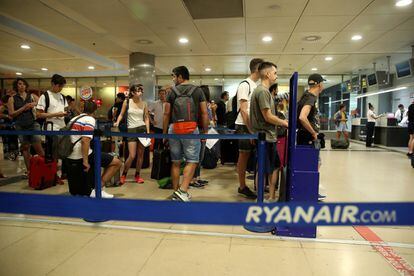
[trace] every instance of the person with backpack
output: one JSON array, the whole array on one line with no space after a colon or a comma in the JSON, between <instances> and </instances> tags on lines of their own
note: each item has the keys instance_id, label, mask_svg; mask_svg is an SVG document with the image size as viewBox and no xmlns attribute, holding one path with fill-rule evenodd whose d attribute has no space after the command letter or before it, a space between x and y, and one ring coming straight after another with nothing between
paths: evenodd
<instances>
[{"instance_id":1,"label":"person with backpack","mask_svg":"<svg viewBox=\"0 0 414 276\"><path fill-rule=\"evenodd\" d=\"M217 104L216 117L217 115L217 127L220 128L224 128L226 125L225 117L226 111L226 104L229 99L229 93L226 91L225 91L221 93L220 100Z\"/></svg>"},{"instance_id":2,"label":"person with backpack","mask_svg":"<svg viewBox=\"0 0 414 276\"><path fill-rule=\"evenodd\" d=\"M67 110L68 104L65 97L61 92L66 84L66 80L62 75L54 74L51 79L51 89L42 94L40 97L36 107L36 117L41 120L44 119L47 130L52 131L58 131L62 128L66 126L65 118L68 114ZM56 159L57 155L57 136L47 137L46 138L47 143L51 143L52 153L53 158ZM57 181L59 184L63 184L61 178L57 177Z\"/></svg>"},{"instance_id":3,"label":"person with backpack","mask_svg":"<svg viewBox=\"0 0 414 276\"><path fill-rule=\"evenodd\" d=\"M144 92L144 87L140 84L130 86L130 99L125 100L120 113L113 127L118 127L124 116L126 117L128 133L134 133L141 134L150 132L150 123L147 103L141 99ZM120 183L125 185L127 173L137 155L135 178L136 183L144 184L144 180L140 175L140 171L143 163L145 146L142 143L138 137L127 137L128 145L129 155L125 163L123 172L120 179Z\"/></svg>"},{"instance_id":4,"label":"person with backpack","mask_svg":"<svg viewBox=\"0 0 414 276\"><path fill-rule=\"evenodd\" d=\"M93 135L70 135L70 142L72 146L72 150L67 157L69 191L74 195L81 195L95 197L93 168L94 164L94 155L90 146ZM73 118L68 124L71 131L93 131L96 127L96 121L93 115L97 109L97 104L91 101L84 101L83 113ZM101 167L105 169L102 174L101 181L102 186L111 179L120 168L122 164L120 160L109 153L101 152ZM114 196L102 189L102 198L113 198ZM67 145L60 144L61 148L67 148Z\"/></svg>"},{"instance_id":5,"label":"person with backpack","mask_svg":"<svg viewBox=\"0 0 414 276\"><path fill-rule=\"evenodd\" d=\"M108 120L112 122L116 122L119 115L121 111L123 103L124 103L125 99L126 98L124 93L120 92L121 93L117 93L114 104L108 111L108 115L107 113Z\"/></svg>"},{"instance_id":6,"label":"person with backpack","mask_svg":"<svg viewBox=\"0 0 414 276\"><path fill-rule=\"evenodd\" d=\"M250 106L251 94L257 86L256 82L260 79L260 74L258 70L259 65L265 60L257 58L250 60L250 76L241 82L238 87L237 92L233 100L233 112L237 111L237 117L235 122L236 134L250 134L254 133L251 126L249 114ZM249 188L246 184L246 169L250 155L254 147L250 140L246 139L247 140L239 140L239 155L237 164L237 168L239 183L238 193L250 199L256 199L257 197L255 193L249 189Z\"/></svg>"},{"instance_id":7,"label":"person with backpack","mask_svg":"<svg viewBox=\"0 0 414 276\"><path fill-rule=\"evenodd\" d=\"M184 66L179 66L172 70L173 81L175 85L169 94L165 106L163 126L163 134L200 134L198 124L201 123L201 132L207 135L209 122L208 116L207 105L203 92L200 88L189 83L190 75L188 69ZM188 192L189 186L199 162L201 143L200 139L169 139L169 143L172 163L171 174L174 192L172 196L173 200L188 202L191 198ZM184 156L186 164L185 164L183 181L180 186L179 180L180 178L180 166ZM164 139L164 143L168 142Z\"/></svg>"},{"instance_id":8,"label":"person with backpack","mask_svg":"<svg viewBox=\"0 0 414 276\"><path fill-rule=\"evenodd\" d=\"M336 137L339 141L341 134L342 133L343 133L345 140L348 141L347 121L348 119L346 112L346 108L345 104L341 104L339 107L339 111L334 114L334 118L337 132L336 135Z\"/></svg>"},{"instance_id":9,"label":"person with backpack","mask_svg":"<svg viewBox=\"0 0 414 276\"><path fill-rule=\"evenodd\" d=\"M15 129L19 131L33 131L40 130L40 126L35 120L34 109L37 104L38 96L28 93L28 88L29 86L26 80L22 78L17 78L13 83L13 89L18 93L8 99L8 108L9 116L12 117L15 124ZM29 175L30 165L30 146L32 145L38 155L44 156L44 152L41 143L40 135L19 135L19 139L21 145L20 149L24 158L25 164L27 170L26 174Z\"/></svg>"}]
</instances>

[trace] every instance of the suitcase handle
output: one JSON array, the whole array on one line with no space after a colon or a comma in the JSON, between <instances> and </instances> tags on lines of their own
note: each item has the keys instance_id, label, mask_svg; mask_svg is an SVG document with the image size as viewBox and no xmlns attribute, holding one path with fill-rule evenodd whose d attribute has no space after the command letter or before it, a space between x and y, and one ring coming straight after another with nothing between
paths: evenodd
<instances>
[{"instance_id":1,"label":"suitcase handle","mask_svg":"<svg viewBox=\"0 0 414 276\"><path fill-rule=\"evenodd\" d=\"M49 121L48 121L46 122L45 122L44 126L44 130L47 130L47 125L49 125L50 123L52 132L53 130L53 122Z\"/></svg>"}]
</instances>

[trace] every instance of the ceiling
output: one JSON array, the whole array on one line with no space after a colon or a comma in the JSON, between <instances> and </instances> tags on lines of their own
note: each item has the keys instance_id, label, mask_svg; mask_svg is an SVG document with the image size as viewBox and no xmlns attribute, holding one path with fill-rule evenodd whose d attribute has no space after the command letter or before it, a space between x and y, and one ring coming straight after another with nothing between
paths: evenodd
<instances>
[{"instance_id":1,"label":"ceiling","mask_svg":"<svg viewBox=\"0 0 414 276\"><path fill-rule=\"evenodd\" d=\"M190 74L205 75L242 75L248 73L248 63L251 58L258 57L275 62L281 74L289 74L296 70L305 75L311 73L313 68L324 74L346 74L372 68L372 63L377 61L377 68L386 67L386 55L390 55L392 64L411 57L411 47L414 43L414 3L404 8L397 8L393 0L239 0L243 6L244 17L215 18L216 9L231 9L231 5L219 5L220 1L212 0L212 4L206 8L204 1L196 0L185 0L186 4L193 2L191 14L183 0L38 0L1 0L0 5L0 77L14 77L17 71L28 77L48 76L55 72L72 76L93 76L128 75L129 54L133 52L143 52L155 55L155 66L157 75L168 75L173 67L183 64L190 68ZM194 20L191 15L197 11L197 4L203 3L205 11L197 13L200 18L212 18ZM319 40L311 42L303 41L306 36L318 36ZM190 43L183 45L177 41L181 37L187 37ZM351 37L359 33L363 38L358 41L351 41ZM266 34L274 39L266 43L261 40ZM24 43L29 44L32 49L24 50L19 47ZM139 44L140 40L150 40L151 44ZM333 57L332 61L325 61L326 56ZM92 65L96 68L92 71L86 68ZM41 71L42 66L48 68L47 72ZM205 71L206 66L212 68L210 72Z\"/></svg>"}]
</instances>

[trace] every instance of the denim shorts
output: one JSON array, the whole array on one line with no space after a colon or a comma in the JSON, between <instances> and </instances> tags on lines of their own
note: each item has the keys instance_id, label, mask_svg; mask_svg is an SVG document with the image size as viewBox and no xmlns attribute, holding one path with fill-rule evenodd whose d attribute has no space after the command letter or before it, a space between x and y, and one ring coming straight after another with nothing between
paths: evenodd
<instances>
[{"instance_id":1,"label":"denim shorts","mask_svg":"<svg viewBox=\"0 0 414 276\"><path fill-rule=\"evenodd\" d=\"M341 132L347 132L347 124L345 123L341 123L343 122L339 123L340 124L336 126L336 131Z\"/></svg>"},{"instance_id":2,"label":"denim shorts","mask_svg":"<svg viewBox=\"0 0 414 276\"><path fill-rule=\"evenodd\" d=\"M186 162L191 163L199 163L199 158L201 146L201 142L200 139L169 139L169 143L171 156L171 162L181 162L184 158ZM170 134L174 134L171 126L170 125L168 132ZM199 130L196 128L192 134L199 134Z\"/></svg>"},{"instance_id":3,"label":"denim shorts","mask_svg":"<svg viewBox=\"0 0 414 276\"><path fill-rule=\"evenodd\" d=\"M41 139L39 135L19 135L19 140L21 144L31 144L40 143L41 141ZM28 127L24 127L17 125L15 125L15 129L19 131L39 131L40 129L40 125L36 122L34 122L33 125L32 125Z\"/></svg>"}]
</instances>

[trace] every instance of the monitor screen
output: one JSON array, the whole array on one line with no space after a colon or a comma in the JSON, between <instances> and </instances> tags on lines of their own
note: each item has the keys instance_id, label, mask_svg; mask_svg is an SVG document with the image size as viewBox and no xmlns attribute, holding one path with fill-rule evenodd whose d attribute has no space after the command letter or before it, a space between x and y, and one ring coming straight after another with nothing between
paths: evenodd
<instances>
[{"instance_id":1,"label":"monitor screen","mask_svg":"<svg viewBox=\"0 0 414 276\"><path fill-rule=\"evenodd\" d=\"M374 73L367 76L368 81L368 85L371 86L377 84L376 74Z\"/></svg>"},{"instance_id":2,"label":"monitor screen","mask_svg":"<svg viewBox=\"0 0 414 276\"><path fill-rule=\"evenodd\" d=\"M410 61L408 60L403 62L402 62L395 65L396 68L397 78L401 78L409 76L411 76L412 72L411 71Z\"/></svg>"}]
</instances>

